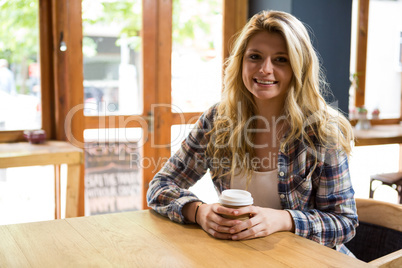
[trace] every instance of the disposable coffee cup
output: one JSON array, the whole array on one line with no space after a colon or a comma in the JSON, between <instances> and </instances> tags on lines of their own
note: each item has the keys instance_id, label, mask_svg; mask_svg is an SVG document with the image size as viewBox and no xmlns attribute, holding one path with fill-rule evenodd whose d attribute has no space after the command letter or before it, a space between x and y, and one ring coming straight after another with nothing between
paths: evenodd
<instances>
[{"instance_id":1,"label":"disposable coffee cup","mask_svg":"<svg viewBox=\"0 0 402 268\"><path fill-rule=\"evenodd\" d=\"M250 192L244 190L234 189L230 189L228 190L224 190L221 194L219 198L219 201L222 206L230 208L238 209L243 207L252 205L253 203L253 199ZM221 214L222 217L230 219L246 220L250 218L249 214L245 214L234 216L236 215L231 215Z\"/></svg>"}]
</instances>

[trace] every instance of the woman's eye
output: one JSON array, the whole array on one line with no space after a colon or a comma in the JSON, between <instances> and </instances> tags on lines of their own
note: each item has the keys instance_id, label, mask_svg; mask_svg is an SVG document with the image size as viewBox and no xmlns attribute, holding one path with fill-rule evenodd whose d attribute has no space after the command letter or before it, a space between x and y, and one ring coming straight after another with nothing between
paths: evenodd
<instances>
[{"instance_id":1,"label":"woman's eye","mask_svg":"<svg viewBox=\"0 0 402 268\"><path fill-rule=\"evenodd\" d=\"M253 60L260 59L260 56L256 54L252 54L248 57Z\"/></svg>"},{"instance_id":2,"label":"woman's eye","mask_svg":"<svg viewBox=\"0 0 402 268\"><path fill-rule=\"evenodd\" d=\"M288 62L288 59L284 57L278 57L277 59L276 57L276 61L281 62Z\"/></svg>"}]
</instances>

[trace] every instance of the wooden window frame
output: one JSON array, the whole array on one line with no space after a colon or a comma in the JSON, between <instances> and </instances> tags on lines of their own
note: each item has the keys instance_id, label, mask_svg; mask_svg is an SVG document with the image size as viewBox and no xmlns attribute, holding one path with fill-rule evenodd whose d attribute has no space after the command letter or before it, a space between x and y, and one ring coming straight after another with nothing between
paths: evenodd
<instances>
[{"instance_id":1,"label":"wooden window frame","mask_svg":"<svg viewBox=\"0 0 402 268\"><path fill-rule=\"evenodd\" d=\"M39 0L40 69L41 73L42 107L42 128L46 131L48 139L55 140L71 140L73 136L78 145L83 143L83 130L88 129L93 129L103 125L109 128L119 128L121 119L125 120L130 119L124 127L141 127L135 119L147 118L151 103L171 103L171 67L172 35L172 0L143 0L143 13L148 15L143 17L143 58L147 60L143 65L143 86L146 91L144 95L144 114L136 116L119 116L85 117L82 109L73 115L70 132L66 133L65 128L65 122L69 115L69 111L83 103L83 70L81 1L55 0ZM248 0L223 0L223 61L229 54L229 43L233 35L240 30L247 20L248 14ZM201 115L202 111L198 112L180 114L172 113L170 108L161 107L156 110L154 115L154 122L163 122L155 124L155 130L164 135L155 135L156 144L170 144L170 129L172 125L194 123L194 119ZM143 148L144 155L149 155L153 157L170 157L170 147L153 148L148 141ZM0 131L0 142L13 142L23 140L23 130L16 131ZM146 208L146 193L149 181L154 177L153 169L161 167L151 167L143 170L143 207ZM79 215L83 217L85 213L84 196L84 179L85 169L84 164L81 169ZM67 46L67 51L59 51L60 33L63 33L63 40Z\"/></svg>"},{"instance_id":2,"label":"wooden window frame","mask_svg":"<svg viewBox=\"0 0 402 268\"><path fill-rule=\"evenodd\" d=\"M38 10L39 23L39 27L40 73L43 74L51 74L49 75L41 75L41 97L42 119L41 118L42 128L47 132L47 137L52 139L55 125L54 118L54 111L53 100L54 96L52 88L53 82L53 75L52 71L53 67L52 60L53 62L53 54L48 52L53 51L52 34L51 1L47 1L39 0ZM0 142L15 142L24 140L23 133L24 130L12 130L10 131L0 131Z\"/></svg>"},{"instance_id":3,"label":"wooden window frame","mask_svg":"<svg viewBox=\"0 0 402 268\"><path fill-rule=\"evenodd\" d=\"M358 0L358 14L357 33L356 56L356 67L355 72L357 75L359 83L358 87L356 91L354 107L361 107L365 105L365 96L366 74L367 52L368 32L369 8L370 4L370 0ZM371 125L377 125L398 124L402 119L402 104L401 106L400 117L391 119L387 118L371 120ZM352 124L356 124L356 120L352 120ZM402 92L402 86L401 89Z\"/></svg>"}]
</instances>

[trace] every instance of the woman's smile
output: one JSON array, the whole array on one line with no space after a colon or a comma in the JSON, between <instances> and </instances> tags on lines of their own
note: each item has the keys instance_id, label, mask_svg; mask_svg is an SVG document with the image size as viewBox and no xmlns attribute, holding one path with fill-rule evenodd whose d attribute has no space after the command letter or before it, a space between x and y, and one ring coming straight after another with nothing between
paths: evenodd
<instances>
[{"instance_id":1,"label":"woman's smile","mask_svg":"<svg viewBox=\"0 0 402 268\"><path fill-rule=\"evenodd\" d=\"M250 40L247 45L242 65L242 76L243 82L247 89L252 93L254 98L259 101L265 101L275 99L280 102L284 102L293 74L289 59L286 42L282 36L278 33L264 31L254 35Z\"/></svg>"},{"instance_id":2,"label":"woman's smile","mask_svg":"<svg viewBox=\"0 0 402 268\"><path fill-rule=\"evenodd\" d=\"M255 78L254 77L254 81L259 84L266 85L274 85L278 83L278 81L266 80Z\"/></svg>"}]
</instances>

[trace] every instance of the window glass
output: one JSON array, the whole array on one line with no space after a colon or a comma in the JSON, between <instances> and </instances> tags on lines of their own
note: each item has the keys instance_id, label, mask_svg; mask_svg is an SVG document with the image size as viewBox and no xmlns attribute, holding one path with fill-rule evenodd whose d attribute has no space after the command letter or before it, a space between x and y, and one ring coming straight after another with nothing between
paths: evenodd
<instances>
[{"instance_id":1,"label":"window glass","mask_svg":"<svg viewBox=\"0 0 402 268\"><path fill-rule=\"evenodd\" d=\"M139 210L143 208L142 199L142 168L150 164L142 158L143 132L141 128L110 128L108 129L92 129L84 131L85 149L85 205L86 210L85 215L92 215L135 210Z\"/></svg>"},{"instance_id":2,"label":"window glass","mask_svg":"<svg viewBox=\"0 0 402 268\"><path fill-rule=\"evenodd\" d=\"M141 52L142 0L121 0L117 1L103 0L82 0L83 33L84 79L84 98L87 108L84 112L85 116L98 115L121 115L142 114L142 75Z\"/></svg>"},{"instance_id":3,"label":"window glass","mask_svg":"<svg viewBox=\"0 0 402 268\"><path fill-rule=\"evenodd\" d=\"M173 34L172 57L172 103L178 107L184 112L188 112L203 111L220 100L220 95L222 88L222 0L173 0Z\"/></svg>"},{"instance_id":4,"label":"window glass","mask_svg":"<svg viewBox=\"0 0 402 268\"><path fill-rule=\"evenodd\" d=\"M38 19L38 0L16 0L14 1L0 1L0 12L1 16L0 31L0 130L10 130L41 129L41 100L39 56Z\"/></svg>"},{"instance_id":5,"label":"window glass","mask_svg":"<svg viewBox=\"0 0 402 268\"><path fill-rule=\"evenodd\" d=\"M356 198L369 198L370 181L369 177L375 174L398 172L399 168L399 144L390 144L386 145L357 146L353 149L353 153L350 158L350 175ZM393 203L398 203L398 195L396 190L383 184L381 187L377 184L372 186L376 189L374 195L375 199Z\"/></svg>"},{"instance_id":6,"label":"window glass","mask_svg":"<svg viewBox=\"0 0 402 268\"><path fill-rule=\"evenodd\" d=\"M40 221L53 220L55 216L54 166L48 165L46 166L35 166L0 169L0 208L1 214L0 221L0 225Z\"/></svg>"},{"instance_id":7,"label":"window glass","mask_svg":"<svg viewBox=\"0 0 402 268\"><path fill-rule=\"evenodd\" d=\"M365 100L365 105L369 114L377 107L380 111L380 118L400 118L401 93L401 78L400 55L402 24L402 0L393 1L389 0L388 1L370 0L368 34L367 57Z\"/></svg>"}]
</instances>

